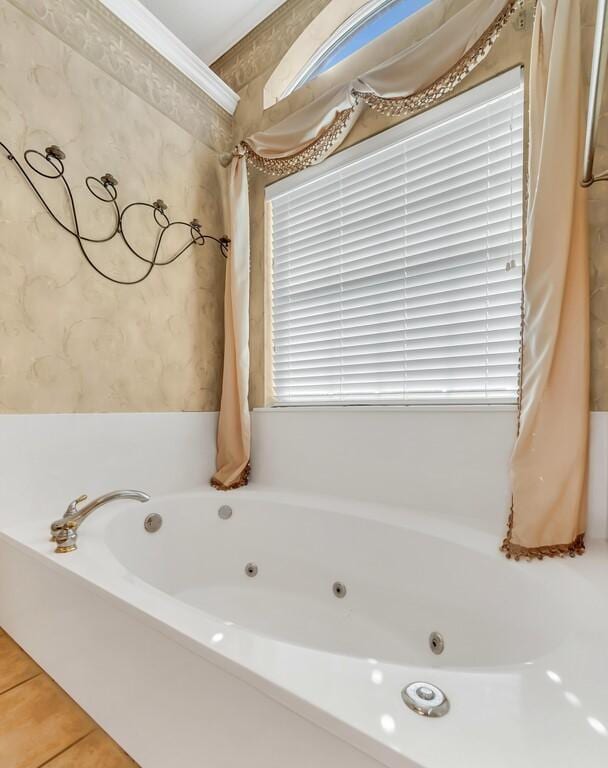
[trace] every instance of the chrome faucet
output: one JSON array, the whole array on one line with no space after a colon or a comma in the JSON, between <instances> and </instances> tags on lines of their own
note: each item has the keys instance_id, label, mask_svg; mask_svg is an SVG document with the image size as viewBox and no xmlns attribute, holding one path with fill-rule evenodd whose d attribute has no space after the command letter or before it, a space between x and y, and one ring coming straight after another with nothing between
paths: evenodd
<instances>
[{"instance_id":1,"label":"chrome faucet","mask_svg":"<svg viewBox=\"0 0 608 768\"><path fill-rule=\"evenodd\" d=\"M95 499L79 510L78 505L87 499L86 495L80 496L69 504L62 518L55 521L50 525L51 540L57 544L55 553L64 553L71 552L77 549L77 540L78 530L83 521L96 509L110 502L118 500L135 500L141 502L146 502L150 500L150 496L144 492L133 490L122 490L108 493Z\"/></svg>"}]
</instances>

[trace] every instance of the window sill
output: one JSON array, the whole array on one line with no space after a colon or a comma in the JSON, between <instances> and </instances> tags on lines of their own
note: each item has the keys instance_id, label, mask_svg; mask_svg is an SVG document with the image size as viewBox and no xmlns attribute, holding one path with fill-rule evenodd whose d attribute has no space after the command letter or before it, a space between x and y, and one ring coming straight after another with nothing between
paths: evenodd
<instances>
[{"instance_id":1,"label":"window sill","mask_svg":"<svg viewBox=\"0 0 608 768\"><path fill-rule=\"evenodd\" d=\"M300 413L337 412L379 413L396 412L482 412L517 412L517 405L513 404L431 404L427 405L414 404L412 405L362 405L288 406L278 405L253 409L254 413L288 412L292 413L296 412Z\"/></svg>"}]
</instances>

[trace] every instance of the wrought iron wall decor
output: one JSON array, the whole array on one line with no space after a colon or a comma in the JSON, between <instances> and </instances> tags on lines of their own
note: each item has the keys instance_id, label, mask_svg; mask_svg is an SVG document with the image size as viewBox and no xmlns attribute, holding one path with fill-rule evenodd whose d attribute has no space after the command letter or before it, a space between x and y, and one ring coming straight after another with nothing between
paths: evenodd
<instances>
[{"instance_id":1,"label":"wrought iron wall decor","mask_svg":"<svg viewBox=\"0 0 608 768\"><path fill-rule=\"evenodd\" d=\"M217 243L223 256L227 257L230 241L226 236L219 238L203 233L201 224L196 218L189 222L171 221L166 212L168 207L161 198L152 203L140 202L131 203L121 209L118 204L118 181L109 172L99 178L92 176L86 177L85 183L88 190L97 200L112 206L115 212L115 223L111 232L100 238L88 237L82 234L73 193L69 183L65 177L64 161L67 155L56 145L49 146L42 152L31 149L24 153L25 164L34 172L43 178L62 180L73 221L72 227L60 219L51 208L24 167L6 145L0 141L0 147L5 151L7 159L15 164L47 212L60 227L75 238L86 261L98 274L112 282L123 285L133 285L143 282L151 273L155 267L168 265L174 262L191 247L195 245L203 246L208 239ZM131 254L146 265L144 273L138 278L131 280L123 280L112 277L95 264L86 249L87 244L98 244L112 241L116 236L120 237ZM139 253L132 244L125 233L125 215L134 208L151 208L154 221L158 227L155 244L150 258ZM180 227L188 230L189 242L172 256L163 260L158 259L163 239L169 230ZM40 158L45 164L46 171L36 167L32 158Z\"/></svg>"}]
</instances>

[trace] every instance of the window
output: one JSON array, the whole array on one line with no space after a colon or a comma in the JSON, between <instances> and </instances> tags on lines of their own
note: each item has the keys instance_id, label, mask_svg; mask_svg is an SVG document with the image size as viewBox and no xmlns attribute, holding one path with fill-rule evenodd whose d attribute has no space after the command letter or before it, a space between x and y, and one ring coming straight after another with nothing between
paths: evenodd
<instances>
[{"instance_id":1,"label":"window","mask_svg":"<svg viewBox=\"0 0 608 768\"><path fill-rule=\"evenodd\" d=\"M283 94L283 98L345 59L387 31L431 2L431 0L371 0L356 13L351 16L329 39L316 53Z\"/></svg>"},{"instance_id":2,"label":"window","mask_svg":"<svg viewBox=\"0 0 608 768\"><path fill-rule=\"evenodd\" d=\"M321 164L273 184L267 191L272 251L272 372L274 405L348 404L513 403L517 400L522 289L523 142L523 90L519 68L475 88L331 158Z\"/></svg>"}]
</instances>

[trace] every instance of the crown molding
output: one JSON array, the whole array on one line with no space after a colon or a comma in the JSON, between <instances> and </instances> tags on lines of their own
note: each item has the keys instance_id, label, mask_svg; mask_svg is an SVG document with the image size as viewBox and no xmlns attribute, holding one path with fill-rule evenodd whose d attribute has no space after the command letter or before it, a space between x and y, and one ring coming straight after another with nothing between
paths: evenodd
<instances>
[{"instance_id":1,"label":"crown molding","mask_svg":"<svg viewBox=\"0 0 608 768\"><path fill-rule=\"evenodd\" d=\"M220 106L230 114L234 114L240 97L214 72L138 0L100 0L108 9L201 89Z\"/></svg>"},{"instance_id":2,"label":"crown molding","mask_svg":"<svg viewBox=\"0 0 608 768\"><path fill-rule=\"evenodd\" d=\"M205 60L210 65L218 59L235 45L253 29L257 27L266 18L273 13L283 4L284 0L255 0L253 8L247 12L241 13L239 17L235 19L229 30L225 32L220 39L216 40L215 45L212 43L207 46Z\"/></svg>"},{"instance_id":3,"label":"crown molding","mask_svg":"<svg viewBox=\"0 0 608 768\"><path fill-rule=\"evenodd\" d=\"M186 75L110 10L102 0L7 0L15 7L86 59L137 95L211 149L221 152L232 142L232 116Z\"/></svg>"}]
</instances>

